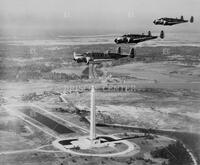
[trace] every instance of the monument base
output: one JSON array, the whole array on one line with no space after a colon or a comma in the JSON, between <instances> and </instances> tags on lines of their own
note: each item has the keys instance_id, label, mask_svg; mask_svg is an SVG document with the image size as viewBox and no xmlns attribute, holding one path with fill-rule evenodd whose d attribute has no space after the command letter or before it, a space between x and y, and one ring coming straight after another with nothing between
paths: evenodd
<instances>
[{"instance_id":1,"label":"monument base","mask_svg":"<svg viewBox=\"0 0 200 165\"><path fill-rule=\"evenodd\" d=\"M94 147L104 147L108 145L108 144L102 142L102 139L95 139L91 140L90 138L86 137L81 137L79 138L75 141L71 142L74 147L79 147L81 149L90 149Z\"/></svg>"},{"instance_id":2,"label":"monument base","mask_svg":"<svg viewBox=\"0 0 200 165\"><path fill-rule=\"evenodd\" d=\"M53 142L53 146L61 150L62 151L77 155L90 156L98 156L109 157L113 156L126 155L124 154L129 153L134 150L135 150L136 145L128 141L124 140L120 140L119 138L112 135L100 135L102 136L97 136L96 139L92 140L87 136L82 137L63 139L58 139Z\"/></svg>"}]
</instances>

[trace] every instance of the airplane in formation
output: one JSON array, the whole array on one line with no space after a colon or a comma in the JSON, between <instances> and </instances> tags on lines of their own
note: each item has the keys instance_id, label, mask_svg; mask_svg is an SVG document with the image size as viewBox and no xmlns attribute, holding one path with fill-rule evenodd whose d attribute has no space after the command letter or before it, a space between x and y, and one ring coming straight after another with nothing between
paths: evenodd
<instances>
[{"instance_id":1,"label":"airplane in formation","mask_svg":"<svg viewBox=\"0 0 200 165\"><path fill-rule=\"evenodd\" d=\"M152 40L158 38L158 36L152 36L151 31L149 31L147 35L143 34L126 34L120 37L118 37L113 41L117 44L129 44L133 43L135 44L149 40ZM164 37L164 31L161 31L160 34L160 38L163 39Z\"/></svg>"},{"instance_id":2,"label":"airplane in formation","mask_svg":"<svg viewBox=\"0 0 200 165\"><path fill-rule=\"evenodd\" d=\"M121 47L118 47L117 52L113 52L107 51L106 53L100 52L88 52L81 54L76 54L74 51L74 61L76 61L78 63L86 63L88 66L90 62L94 63L94 62L98 63L100 62L116 60L127 57L133 58L135 57L135 53L134 48L132 48L130 49L130 53L128 54L122 54L121 51Z\"/></svg>"},{"instance_id":3,"label":"airplane in formation","mask_svg":"<svg viewBox=\"0 0 200 165\"><path fill-rule=\"evenodd\" d=\"M187 23L188 22L193 23L194 22L194 18L195 17L191 16L190 20L184 20L184 18L182 15L180 19L178 18L168 18L166 17L157 19L152 22L156 25L159 25L170 26L183 23Z\"/></svg>"}]
</instances>

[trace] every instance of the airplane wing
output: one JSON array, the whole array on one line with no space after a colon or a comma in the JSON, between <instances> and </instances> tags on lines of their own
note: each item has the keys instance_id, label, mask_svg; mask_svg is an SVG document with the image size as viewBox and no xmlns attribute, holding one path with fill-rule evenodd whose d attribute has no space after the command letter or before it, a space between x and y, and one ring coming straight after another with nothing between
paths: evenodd
<instances>
[{"instance_id":1,"label":"airplane wing","mask_svg":"<svg viewBox=\"0 0 200 165\"><path fill-rule=\"evenodd\" d=\"M184 22L167 22L167 25L174 25L179 24Z\"/></svg>"},{"instance_id":2,"label":"airplane wing","mask_svg":"<svg viewBox=\"0 0 200 165\"><path fill-rule=\"evenodd\" d=\"M166 20L166 25L174 25L184 23L189 21L176 19L171 19L167 21Z\"/></svg>"},{"instance_id":3,"label":"airplane wing","mask_svg":"<svg viewBox=\"0 0 200 165\"><path fill-rule=\"evenodd\" d=\"M113 61L115 59L95 59L92 61L96 62L100 62Z\"/></svg>"},{"instance_id":4,"label":"airplane wing","mask_svg":"<svg viewBox=\"0 0 200 165\"><path fill-rule=\"evenodd\" d=\"M138 43L138 42L142 42L148 40L155 39L151 37L140 37L142 38L133 39L133 42Z\"/></svg>"}]
</instances>

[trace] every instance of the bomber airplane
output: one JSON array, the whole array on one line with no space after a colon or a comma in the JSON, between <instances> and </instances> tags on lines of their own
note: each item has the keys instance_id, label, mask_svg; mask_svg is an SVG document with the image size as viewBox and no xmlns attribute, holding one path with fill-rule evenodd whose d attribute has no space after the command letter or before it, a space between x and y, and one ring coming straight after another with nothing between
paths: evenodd
<instances>
[{"instance_id":1,"label":"bomber airplane","mask_svg":"<svg viewBox=\"0 0 200 165\"><path fill-rule=\"evenodd\" d=\"M149 40L152 40L158 38L158 36L152 36L151 31L149 31L147 35L143 34L126 34L120 37L119 37L114 40L116 44L120 44L124 43L125 44L129 44L133 43L135 44ZM164 37L164 31L161 31L160 34L160 38L163 39Z\"/></svg>"},{"instance_id":2,"label":"bomber airplane","mask_svg":"<svg viewBox=\"0 0 200 165\"><path fill-rule=\"evenodd\" d=\"M78 63L86 63L88 66L90 62L94 63L94 62L98 63L100 62L116 60L127 57L133 58L135 57L135 53L134 48L131 48L130 53L128 54L122 54L121 51L121 47L118 47L117 52L113 52L107 51L106 53L100 52L88 52L81 54L76 54L74 51L74 61L76 61Z\"/></svg>"},{"instance_id":3,"label":"bomber airplane","mask_svg":"<svg viewBox=\"0 0 200 165\"><path fill-rule=\"evenodd\" d=\"M168 18L166 17L154 20L153 22L155 25L159 25L170 26L182 23L187 23L188 22L193 23L194 22L194 18L192 15L189 22L189 20L184 20L184 18L182 15L180 19L178 18Z\"/></svg>"}]
</instances>

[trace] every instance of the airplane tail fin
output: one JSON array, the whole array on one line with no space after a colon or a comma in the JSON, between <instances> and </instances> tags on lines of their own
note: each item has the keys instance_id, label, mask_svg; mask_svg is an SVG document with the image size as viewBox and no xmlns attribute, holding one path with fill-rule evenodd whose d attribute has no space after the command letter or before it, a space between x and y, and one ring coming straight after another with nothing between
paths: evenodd
<instances>
[{"instance_id":1,"label":"airplane tail fin","mask_svg":"<svg viewBox=\"0 0 200 165\"><path fill-rule=\"evenodd\" d=\"M148 36L151 36L151 31L148 31Z\"/></svg>"},{"instance_id":2,"label":"airplane tail fin","mask_svg":"<svg viewBox=\"0 0 200 165\"><path fill-rule=\"evenodd\" d=\"M184 20L184 17L182 15L180 19L183 20Z\"/></svg>"},{"instance_id":3,"label":"airplane tail fin","mask_svg":"<svg viewBox=\"0 0 200 165\"><path fill-rule=\"evenodd\" d=\"M121 54L121 47L118 47L117 50L117 54Z\"/></svg>"},{"instance_id":4,"label":"airplane tail fin","mask_svg":"<svg viewBox=\"0 0 200 165\"><path fill-rule=\"evenodd\" d=\"M163 29L160 33L160 38L163 39L164 39L165 35Z\"/></svg>"},{"instance_id":5,"label":"airplane tail fin","mask_svg":"<svg viewBox=\"0 0 200 165\"><path fill-rule=\"evenodd\" d=\"M134 48L131 48L130 53L130 58L134 58L135 56L135 52Z\"/></svg>"},{"instance_id":6,"label":"airplane tail fin","mask_svg":"<svg viewBox=\"0 0 200 165\"><path fill-rule=\"evenodd\" d=\"M190 21L190 23L193 23L194 22L194 18L195 17L191 16Z\"/></svg>"}]
</instances>

